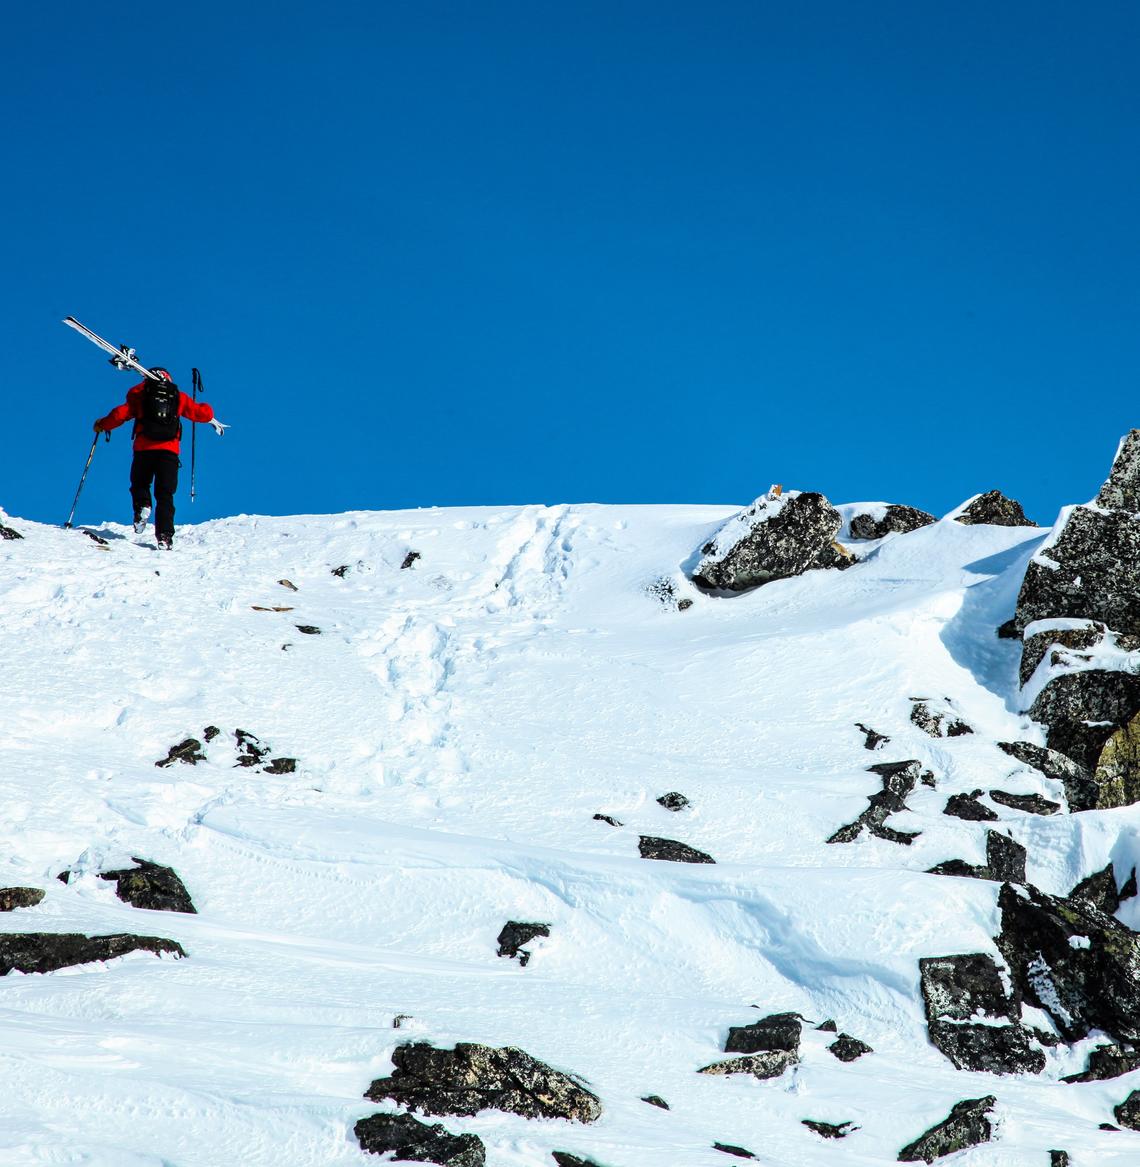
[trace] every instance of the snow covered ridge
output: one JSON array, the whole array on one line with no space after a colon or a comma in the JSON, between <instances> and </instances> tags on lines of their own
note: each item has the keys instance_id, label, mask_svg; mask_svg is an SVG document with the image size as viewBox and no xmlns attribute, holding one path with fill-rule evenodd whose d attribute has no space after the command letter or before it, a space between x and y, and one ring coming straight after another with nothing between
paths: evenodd
<instances>
[{"instance_id":1,"label":"snow covered ridge","mask_svg":"<svg viewBox=\"0 0 1140 1167\"><path fill-rule=\"evenodd\" d=\"M731 508L557 506L234 519L181 528L175 553L159 556L113 522L87 536L0 516L21 538L0 540L0 784L5 808L0 985L6 1010L0 1163L344 1165L378 1162L387 1145L410 1161L531 1167L716 1167L751 1154L760 1163L867 1165L934 1159L989 1167L1136 1162L1136 1123L1137 1019L1139 806L1098 807L1107 784L1024 709L1018 639L1002 639L1044 530L942 521L847 547L854 563L712 595L690 582L703 548L733 516ZM1027 638L1120 628L1093 611L1039 614Z\"/></svg>"}]
</instances>

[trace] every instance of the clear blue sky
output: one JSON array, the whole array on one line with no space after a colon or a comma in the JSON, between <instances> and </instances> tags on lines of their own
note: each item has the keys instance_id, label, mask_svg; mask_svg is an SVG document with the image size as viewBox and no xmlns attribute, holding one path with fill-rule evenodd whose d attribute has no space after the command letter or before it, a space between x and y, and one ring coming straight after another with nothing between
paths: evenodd
<instances>
[{"instance_id":1,"label":"clear blue sky","mask_svg":"<svg viewBox=\"0 0 1140 1167\"><path fill-rule=\"evenodd\" d=\"M230 434L199 433L199 501L191 508L183 478L179 522L230 514L538 501L746 502L776 480L843 500L888 498L940 511L995 485L1020 498L1039 522L1096 490L1122 432L1140 422L1140 214L1140 6L1129 2L768 3L307 2L89 5L67 1L6 11L0 79L4 101L3 280L6 422L0 437L0 505L16 516L63 522L91 440L91 426L133 383L58 321L69 312L188 382L195 363ZM127 429L98 450L79 519L126 518Z\"/></svg>"}]
</instances>

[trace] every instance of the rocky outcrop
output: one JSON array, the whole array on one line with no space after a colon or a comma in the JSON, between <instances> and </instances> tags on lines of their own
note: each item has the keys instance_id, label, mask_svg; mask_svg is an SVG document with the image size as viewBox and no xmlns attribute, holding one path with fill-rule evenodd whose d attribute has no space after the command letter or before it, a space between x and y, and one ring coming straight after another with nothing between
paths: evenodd
<instances>
[{"instance_id":1,"label":"rocky outcrop","mask_svg":"<svg viewBox=\"0 0 1140 1167\"><path fill-rule=\"evenodd\" d=\"M948 698L940 702L935 702L928 698L912 698L913 706L910 719L915 726L934 738L946 738L968 735L974 732L970 726L957 716Z\"/></svg>"},{"instance_id":2,"label":"rocky outcrop","mask_svg":"<svg viewBox=\"0 0 1140 1167\"><path fill-rule=\"evenodd\" d=\"M1140 512L1140 429L1133 429L1121 441L1108 478L1098 493L1095 502L1102 508L1132 512Z\"/></svg>"},{"instance_id":3,"label":"rocky outcrop","mask_svg":"<svg viewBox=\"0 0 1140 1167\"><path fill-rule=\"evenodd\" d=\"M1023 812L1043 816L1048 816L1058 813L1061 809L1061 804L1045 798L1038 794L1020 795L997 789L989 791L990 799L999 804Z\"/></svg>"},{"instance_id":4,"label":"rocky outcrop","mask_svg":"<svg viewBox=\"0 0 1140 1167\"><path fill-rule=\"evenodd\" d=\"M0 935L0 977L15 971L26 973L45 973L68 967L109 960L136 951L148 951L158 955L166 954L184 958L186 953L178 943L164 938L126 934L91 936L69 933L10 933Z\"/></svg>"},{"instance_id":5,"label":"rocky outcrop","mask_svg":"<svg viewBox=\"0 0 1140 1167\"><path fill-rule=\"evenodd\" d=\"M846 1033L838 1035L838 1039L826 1048L839 1060L845 1063L850 1063L867 1054L874 1052L873 1048L868 1044Z\"/></svg>"},{"instance_id":6,"label":"rocky outcrop","mask_svg":"<svg viewBox=\"0 0 1140 1167\"><path fill-rule=\"evenodd\" d=\"M531 953L522 946L539 937L550 937L550 925L543 923L509 921L502 929L497 939L498 947L497 953L498 957L515 958L524 967L528 964Z\"/></svg>"},{"instance_id":7,"label":"rocky outcrop","mask_svg":"<svg viewBox=\"0 0 1140 1167\"><path fill-rule=\"evenodd\" d=\"M1030 1045L1029 1035L1020 1025L1020 1002L1006 991L997 965L989 955L978 953L921 959L919 963L921 985L930 1040L958 1069L1004 1074L1039 1073L1045 1066L1045 1055L1040 1049Z\"/></svg>"},{"instance_id":8,"label":"rocky outcrop","mask_svg":"<svg viewBox=\"0 0 1140 1167\"><path fill-rule=\"evenodd\" d=\"M1096 793L1096 809L1106 809L1134 802L1140 775L1118 772L1113 759L1120 760L1125 756L1114 748L1104 760L1110 770L1098 775L1105 748L1118 730L1129 725L1140 710L1140 674L1111 670L1089 669L1058 674L1045 686L1030 707L1030 716L1046 725L1048 746L1070 758L1092 775Z\"/></svg>"},{"instance_id":9,"label":"rocky outcrop","mask_svg":"<svg viewBox=\"0 0 1140 1167\"><path fill-rule=\"evenodd\" d=\"M432 1163L444 1167L483 1167L486 1161L485 1148L481 1139L474 1134L453 1135L440 1124L426 1124L407 1114L376 1114L355 1123L354 1132L364 1152L376 1154L394 1153L394 1158L399 1161Z\"/></svg>"},{"instance_id":10,"label":"rocky outcrop","mask_svg":"<svg viewBox=\"0 0 1140 1167\"><path fill-rule=\"evenodd\" d=\"M196 914L196 909L183 882L174 870L136 857L132 857L137 867L101 873L100 878L116 882L116 893L119 899L137 908L153 910Z\"/></svg>"},{"instance_id":11,"label":"rocky outcrop","mask_svg":"<svg viewBox=\"0 0 1140 1167\"><path fill-rule=\"evenodd\" d=\"M949 798L943 811L945 815L969 821L993 821L999 818L998 814L978 801L979 796L984 793L980 788L968 793L962 793L954 795Z\"/></svg>"},{"instance_id":12,"label":"rocky outcrop","mask_svg":"<svg viewBox=\"0 0 1140 1167\"><path fill-rule=\"evenodd\" d=\"M928 870L930 874L965 877L1022 884L1026 882L1026 869L1027 853L1026 848L1008 836L992 830L986 832L986 851L987 861L985 865L973 865L957 859L948 860Z\"/></svg>"},{"instance_id":13,"label":"rocky outcrop","mask_svg":"<svg viewBox=\"0 0 1140 1167\"><path fill-rule=\"evenodd\" d=\"M5 540L19 540L25 537L14 529L0 523L0 539Z\"/></svg>"},{"instance_id":14,"label":"rocky outcrop","mask_svg":"<svg viewBox=\"0 0 1140 1167\"><path fill-rule=\"evenodd\" d=\"M962 1101L954 1105L949 1116L899 1152L898 1161L933 1163L936 1159L990 1141L993 1129L988 1117L996 1103L996 1096L987 1096L982 1098Z\"/></svg>"},{"instance_id":15,"label":"rocky outcrop","mask_svg":"<svg viewBox=\"0 0 1140 1167\"><path fill-rule=\"evenodd\" d=\"M1074 811L1094 809L1098 798L1098 791L1089 771L1058 751L1026 742L998 742L998 747L1023 764L1038 770L1047 778L1062 783L1069 808Z\"/></svg>"},{"instance_id":16,"label":"rocky outcrop","mask_svg":"<svg viewBox=\"0 0 1140 1167\"><path fill-rule=\"evenodd\" d=\"M1131 1072L1140 1067L1140 1050L1132 1047L1123 1047L1114 1043L1097 1047L1090 1052L1086 1069L1079 1073L1063 1077L1061 1080L1067 1083L1082 1083L1091 1081L1110 1080Z\"/></svg>"},{"instance_id":17,"label":"rocky outcrop","mask_svg":"<svg viewBox=\"0 0 1140 1167\"><path fill-rule=\"evenodd\" d=\"M193 765L206 760L201 741L195 738L188 738L171 747L166 757L155 762L155 767L166 768L177 762Z\"/></svg>"},{"instance_id":18,"label":"rocky outcrop","mask_svg":"<svg viewBox=\"0 0 1140 1167\"><path fill-rule=\"evenodd\" d=\"M666 838L650 836L639 836L639 852L641 857L647 859L700 864L712 864L716 861L707 854L684 843Z\"/></svg>"},{"instance_id":19,"label":"rocky outcrop","mask_svg":"<svg viewBox=\"0 0 1140 1167\"><path fill-rule=\"evenodd\" d=\"M779 1013L767 1017L757 1022L744 1026L730 1028L724 1047L725 1052L750 1054L765 1051L781 1051L798 1052L802 1034L802 1019L797 1013Z\"/></svg>"},{"instance_id":20,"label":"rocky outcrop","mask_svg":"<svg viewBox=\"0 0 1140 1167\"><path fill-rule=\"evenodd\" d=\"M692 576L693 582L705 590L742 592L779 579L789 578L813 569L849 567L855 558L835 540L842 523L839 513L822 494L791 491L778 495L774 490L731 519L701 549L701 560Z\"/></svg>"},{"instance_id":21,"label":"rocky outcrop","mask_svg":"<svg viewBox=\"0 0 1140 1167\"><path fill-rule=\"evenodd\" d=\"M571 1153L560 1151L552 1151L552 1158L558 1167L603 1167L601 1165L592 1160L580 1157Z\"/></svg>"},{"instance_id":22,"label":"rocky outcrop","mask_svg":"<svg viewBox=\"0 0 1140 1167\"><path fill-rule=\"evenodd\" d=\"M775 1050L725 1060L701 1067L698 1072L702 1074L714 1076L727 1076L737 1074L748 1074L760 1080L765 1080L778 1077L799 1061L798 1053L789 1051Z\"/></svg>"},{"instance_id":23,"label":"rocky outcrop","mask_svg":"<svg viewBox=\"0 0 1140 1167\"><path fill-rule=\"evenodd\" d=\"M1005 496L996 489L977 496L969 502L955 518L957 522L967 525L997 525L1011 527L1033 527L1037 525L1027 518L1019 502Z\"/></svg>"},{"instance_id":24,"label":"rocky outcrop","mask_svg":"<svg viewBox=\"0 0 1140 1167\"><path fill-rule=\"evenodd\" d=\"M472 1043L459 1043L452 1049L443 1049L417 1041L398 1046L391 1056L395 1069L390 1077L375 1080L364 1097L374 1102L390 1100L430 1115L473 1115L485 1110L497 1110L531 1118L557 1118L586 1123L596 1121L602 1114L601 1102L577 1078L549 1067L517 1047L494 1048Z\"/></svg>"},{"instance_id":25,"label":"rocky outcrop","mask_svg":"<svg viewBox=\"0 0 1140 1167\"><path fill-rule=\"evenodd\" d=\"M828 1139L836 1139L845 1137L854 1131L860 1129L851 1121L835 1124L818 1120L804 1119L800 1123L817 1134Z\"/></svg>"},{"instance_id":26,"label":"rocky outcrop","mask_svg":"<svg viewBox=\"0 0 1140 1167\"><path fill-rule=\"evenodd\" d=\"M1066 1042L1076 1042L1098 1029L1125 1047L1140 1042L1140 935L1079 896L1054 897L1032 887L1018 888L1006 883L1000 891L1001 933L995 940L1008 967L1015 989L1023 998L1047 1013Z\"/></svg>"},{"instance_id":27,"label":"rocky outcrop","mask_svg":"<svg viewBox=\"0 0 1140 1167\"><path fill-rule=\"evenodd\" d=\"M668 1103L658 1095L651 1094L642 1097L641 1101L660 1109L669 1110L671 1109Z\"/></svg>"},{"instance_id":28,"label":"rocky outcrop","mask_svg":"<svg viewBox=\"0 0 1140 1167\"><path fill-rule=\"evenodd\" d=\"M756 1159L757 1157L754 1153L747 1149L737 1145L718 1142L714 1142L712 1145L714 1149L726 1154L739 1158L750 1159Z\"/></svg>"},{"instance_id":29,"label":"rocky outcrop","mask_svg":"<svg viewBox=\"0 0 1140 1167\"><path fill-rule=\"evenodd\" d=\"M880 733L862 723L856 723L856 728L860 730L865 736L864 746L867 750L874 751L881 748L891 740L888 736Z\"/></svg>"},{"instance_id":30,"label":"rocky outcrop","mask_svg":"<svg viewBox=\"0 0 1140 1167\"><path fill-rule=\"evenodd\" d=\"M655 801L663 808L672 812L678 812L685 809L691 805L690 800L678 791L672 791L658 797Z\"/></svg>"},{"instance_id":31,"label":"rocky outcrop","mask_svg":"<svg viewBox=\"0 0 1140 1167\"><path fill-rule=\"evenodd\" d=\"M1122 1103L1114 1108L1113 1113L1117 1121L1123 1128L1140 1131L1140 1090L1134 1090Z\"/></svg>"},{"instance_id":32,"label":"rocky outcrop","mask_svg":"<svg viewBox=\"0 0 1140 1167\"><path fill-rule=\"evenodd\" d=\"M852 518L849 525L850 534L853 539L866 540L878 539L893 533L908 533L936 522L935 516L909 506L898 504L889 504L877 510L859 513Z\"/></svg>"},{"instance_id":33,"label":"rocky outcrop","mask_svg":"<svg viewBox=\"0 0 1140 1167\"><path fill-rule=\"evenodd\" d=\"M883 789L868 798L868 808L852 823L840 828L826 841L830 844L853 842L865 831L877 837L891 842L910 845L920 832L903 832L886 826L886 820L890 815L907 809L905 799L912 792L920 779L926 779L920 763L916 760L879 764L868 767L868 771L880 776Z\"/></svg>"},{"instance_id":34,"label":"rocky outcrop","mask_svg":"<svg viewBox=\"0 0 1140 1167\"><path fill-rule=\"evenodd\" d=\"M35 907L45 898L45 893L42 889L29 887L11 887L0 889L0 912L9 912L21 908Z\"/></svg>"}]
</instances>

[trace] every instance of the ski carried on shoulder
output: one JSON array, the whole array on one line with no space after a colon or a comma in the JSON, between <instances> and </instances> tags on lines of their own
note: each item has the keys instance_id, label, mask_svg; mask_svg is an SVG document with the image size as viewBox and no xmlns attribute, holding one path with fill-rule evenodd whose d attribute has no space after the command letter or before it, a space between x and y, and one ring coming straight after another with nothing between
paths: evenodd
<instances>
[{"instance_id":1,"label":"ski carried on shoulder","mask_svg":"<svg viewBox=\"0 0 1140 1167\"><path fill-rule=\"evenodd\" d=\"M135 350L127 346L116 346L100 336L71 316L67 316L62 322L75 330L99 347L111 355L110 363L123 370L132 370L151 380L160 381L161 377L139 362Z\"/></svg>"}]
</instances>

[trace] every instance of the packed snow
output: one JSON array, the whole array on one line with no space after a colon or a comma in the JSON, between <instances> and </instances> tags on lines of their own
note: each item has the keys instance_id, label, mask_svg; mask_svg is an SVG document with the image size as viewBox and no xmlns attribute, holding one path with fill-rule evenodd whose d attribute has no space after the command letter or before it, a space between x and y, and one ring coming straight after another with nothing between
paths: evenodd
<instances>
[{"instance_id":1,"label":"packed snow","mask_svg":"<svg viewBox=\"0 0 1140 1167\"><path fill-rule=\"evenodd\" d=\"M928 1041L918 977L919 957L995 951L997 883L925 874L947 858L984 863L985 826L1008 832L1028 849L1030 882L1059 894L1113 859L1122 880L1140 853L1138 809L1040 817L997 806L999 823L969 822L942 814L948 796L995 787L1064 801L1059 786L1001 752L996 740L1043 740L1017 688L1018 644L994 636L1046 531L945 522L854 548L863 560L848 571L815 571L734 597L701 595L684 570L736 508L561 505L221 520L180 528L170 555L118 523L93 528L106 541L9 517L24 539L0 542L1 884L45 888L42 905L0 915L3 932L143 933L179 941L186 960L142 954L42 975L13 973L1 980L0 1163L157 1167L335 1167L379 1161L356 1144L354 1122L386 1107L361 1097L403 1040L516 1046L587 1083L605 1107L596 1125L530 1120L496 1112L431 1121L483 1138L491 1167L537 1167L561 1149L608 1167L722 1167L733 1160L712 1143L742 1145L771 1167L886 1164L962 1099L998 1096L996 1140L954 1158L965 1167L1047 1167L1051 1148L1066 1148L1075 1167L1140 1163L1140 1135L1099 1130L1129 1090L1120 1080L1067 1086L1094 1042L1053 1054L1039 1078L959 1072ZM727 1030L785 1010L806 1017L801 1064L772 1081L697 1074L722 1056ZM906 847L865 834L849 845L824 841L859 816L880 784L869 764L915 758L937 776L937 790L920 785L891 826L922 833ZM143 911L120 901L100 874L135 857L174 867L193 896L198 915ZM948 699L975 734L934 740L909 721L913 698ZM549 923L526 965L496 956L496 934L509 919ZM639 835L671 837L713 856L715 866L640 859ZM238 728L298 765L282 775L236 765ZM200 764L156 767L173 745L219 726ZM845 1065L829 1052L828 1018L875 1051ZM857 1126L845 1139L823 1140L803 1119ZM692 804L672 813L655 800L674 790ZM869 753L859 722L891 738Z\"/></svg>"}]
</instances>

